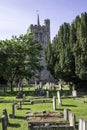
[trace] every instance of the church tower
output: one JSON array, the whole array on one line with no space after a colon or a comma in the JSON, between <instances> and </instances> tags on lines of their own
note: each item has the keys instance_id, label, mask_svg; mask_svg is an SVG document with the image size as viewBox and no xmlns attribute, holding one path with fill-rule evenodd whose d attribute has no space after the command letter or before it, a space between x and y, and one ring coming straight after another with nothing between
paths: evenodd
<instances>
[{"instance_id":1,"label":"church tower","mask_svg":"<svg viewBox=\"0 0 87 130\"><path fill-rule=\"evenodd\" d=\"M41 59L42 59L40 63L44 68L39 74L40 79L39 80L43 82L45 81L49 81L53 79L49 71L47 70L45 62L44 48L47 46L50 41L50 20L49 19L45 19L44 21L44 25L41 26L40 23L39 14L37 14L37 25L35 25L31 24L27 31L27 34L32 33L34 36L34 40L36 40L42 45L43 49L43 51L41 51Z\"/></svg>"}]
</instances>

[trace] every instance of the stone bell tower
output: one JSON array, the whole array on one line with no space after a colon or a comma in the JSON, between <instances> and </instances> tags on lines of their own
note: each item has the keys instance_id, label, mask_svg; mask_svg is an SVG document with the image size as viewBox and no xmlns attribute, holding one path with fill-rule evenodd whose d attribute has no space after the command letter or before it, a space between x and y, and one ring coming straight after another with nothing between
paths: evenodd
<instances>
[{"instance_id":1,"label":"stone bell tower","mask_svg":"<svg viewBox=\"0 0 87 130\"><path fill-rule=\"evenodd\" d=\"M34 40L36 40L42 45L43 49L43 51L41 51L41 57L42 61L41 59L40 63L44 68L39 74L39 78L40 76L39 80L43 82L46 81L51 81L53 79L49 71L47 70L45 62L44 49L48 44L50 41L50 20L49 19L45 19L44 22L44 23L41 27L40 23L39 14L37 14L37 25L35 25L31 24L27 31L27 34L32 33L34 36Z\"/></svg>"}]
</instances>

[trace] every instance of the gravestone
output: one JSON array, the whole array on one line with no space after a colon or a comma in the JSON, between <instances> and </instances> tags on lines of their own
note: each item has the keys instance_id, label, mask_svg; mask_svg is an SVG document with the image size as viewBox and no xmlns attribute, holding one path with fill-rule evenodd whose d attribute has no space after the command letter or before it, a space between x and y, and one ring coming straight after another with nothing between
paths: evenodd
<instances>
[{"instance_id":1,"label":"gravestone","mask_svg":"<svg viewBox=\"0 0 87 130\"><path fill-rule=\"evenodd\" d=\"M40 88L42 88L42 82L39 83Z\"/></svg>"},{"instance_id":2,"label":"gravestone","mask_svg":"<svg viewBox=\"0 0 87 130\"><path fill-rule=\"evenodd\" d=\"M49 91L46 91L46 97L49 98Z\"/></svg>"},{"instance_id":3,"label":"gravestone","mask_svg":"<svg viewBox=\"0 0 87 130\"><path fill-rule=\"evenodd\" d=\"M62 84L60 80L59 83L59 90L62 90Z\"/></svg>"},{"instance_id":4,"label":"gravestone","mask_svg":"<svg viewBox=\"0 0 87 130\"><path fill-rule=\"evenodd\" d=\"M15 116L15 104L13 102L12 107L12 114L8 115L12 118L16 117Z\"/></svg>"},{"instance_id":5,"label":"gravestone","mask_svg":"<svg viewBox=\"0 0 87 130\"><path fill-rule=\"evenodd\" d=\"M35 83L35 89L38 90L38 85L36 80Z\"/></svg>"},{"instance_id":6,"label":"gravestone","mask_svg":"<svg viewBox=\"0 0 87 130\"><path fill-rule=\"evenodd\" d=\"M87 130L87 121L83 120L83 129L81 130Z\"/></svg>"},{"instance_id":7,"label":"gravestone","mask_svg":"<svg viewBox=\"0 0 87 130\"><path fill-rule=\"evenodd\" d=\"M75 90L72 91L72 96L75 97L77 97L77 91Z\"/></svg>"},{"instance_id":8,"label":"gravestone","mask_svg":"<svg viewBox=\"0 0 87 130\"><path fill-rule=\"evenodd\" d=\"M68 120L68 110L66 109L64 109L64 118L67 122Z\"/></svg>"},{"instance_id":9,"label":"gravestone","mask_svg":"<svg viewBox=\"0 0 87 130\"><path fill-rule=\"evenodd\" d=\"M3 115L5 115L7 125L9 123L7 111L5 108L3 111Z\"/></svg>"},{"instance_id":10,"label":"gravestone","mask_svg":"<svg viewBox=\"0 0 87 130\"><path fill-rule=\"evenodd\" d=\"M81 118L80 120L79 118L79 123L78 127L79 129L77 130L83 130L83 118Z\"/></svg>"},{"instance_id":11,"label":"gravestone","mask_svg":"<svg viewBox=\"0 0 87 130\"><path fill-rule=\"evenodd\" d=\"M7 130L7 123L5 115L2 115L1 122L2 120L2 130Z\"/></svg>"},{"instance_id":12,"label":"gravestone","mask_svg":"<svg viewBox=\"0 0 87 130\"><path fill-rule=\"evenodd\" d=\"M48 90L50 89L50 85L48 81L45 86L45 89Z\"/></svg>"},{"instance_id":13,"label":"gravestone","mask_svg":"<svg viewBox=\"0 0 87 130\"><path fill-rule=\"evenodd\" d=\"M75 128L76 117L75 116L72 112L69 112L69 120L70 126L73 126Z\"/></svg>"},{"instance_id":14,"label":"gravestone","mask_svg":"<svg viewBox=\"0 0 87 130\"><path fill-rule=\"evenodd\" d=\"M53 96L53 110L56 110L56 96Z\"/></svg>"},{"instance_id":15,"label":"gravestone","mask_svg":"<svg viewBox=\"0 0 87 130\"><path fill-rule=\"evenodd\" d=\"M63 105L62 104L60 93L60 91L57 91L58 103L59 106Z\"/></svg>"}]
</instances>

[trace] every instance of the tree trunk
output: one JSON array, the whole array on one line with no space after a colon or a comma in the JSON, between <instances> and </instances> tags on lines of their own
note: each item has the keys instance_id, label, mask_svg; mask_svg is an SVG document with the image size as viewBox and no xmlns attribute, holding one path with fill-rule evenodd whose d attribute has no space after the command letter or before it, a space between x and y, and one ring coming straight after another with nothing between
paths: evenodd
<instances>
[{"instance_id":1,"label":"tree trunk","mask_svg":"<svg viewBox=\"0 0 87 130\"><path fill-rule=\"evenodd\" d=\"M11 92L13 92L13 81L10 82L11 86Z\"/></svg>"}]
</instances>

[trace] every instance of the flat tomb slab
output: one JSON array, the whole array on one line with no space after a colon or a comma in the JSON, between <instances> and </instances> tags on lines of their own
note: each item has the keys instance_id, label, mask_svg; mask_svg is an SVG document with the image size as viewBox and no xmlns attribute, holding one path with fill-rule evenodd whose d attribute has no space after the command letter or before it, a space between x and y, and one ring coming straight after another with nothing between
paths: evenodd
<instances>
[{"instance_id":1,"label":"flat tomb slab","mask_svg":"<svg viewBox=\"0 0 87 130\"><path fill-rule=\"evenodd\" d=\"M37 124L37 123L42 124L48 123L53 124L65 123L66 121L64 119L63 114L56 112L46 112L45 111L41 112L29 113L26 113L26 116L28 123Z\"/></svg>"}]
</instances>

